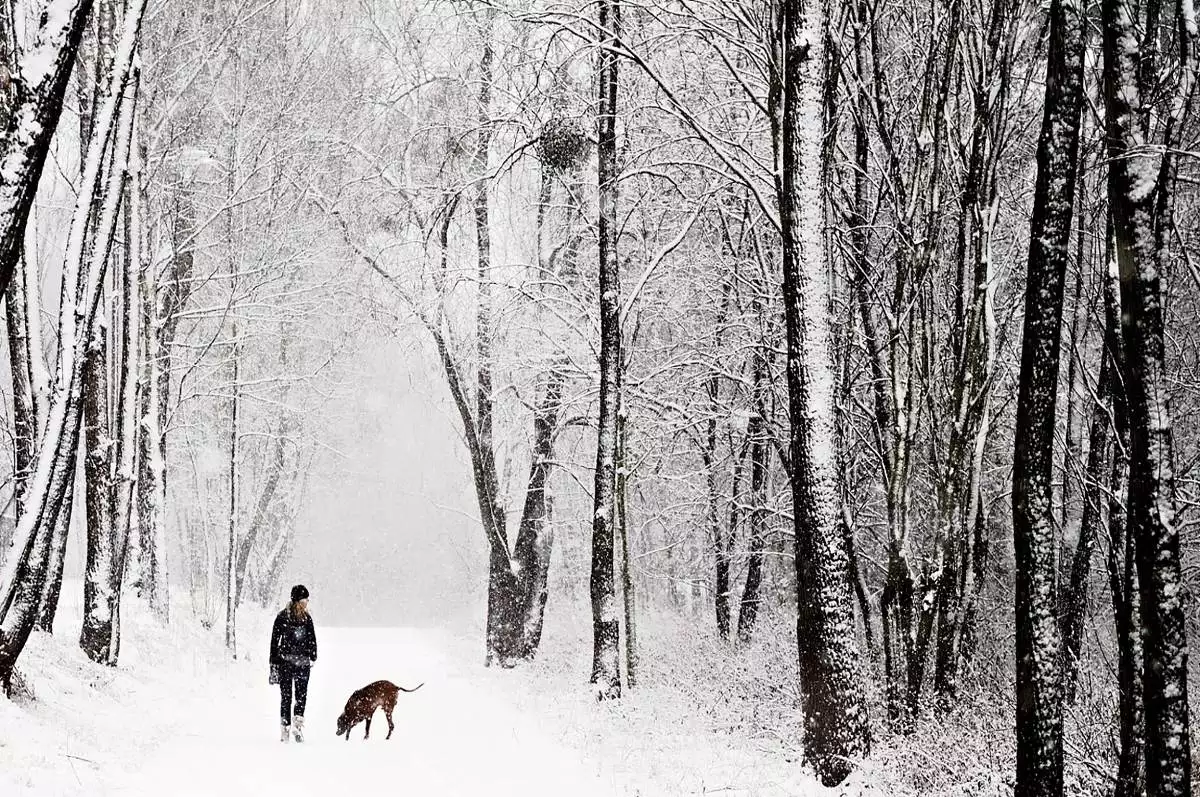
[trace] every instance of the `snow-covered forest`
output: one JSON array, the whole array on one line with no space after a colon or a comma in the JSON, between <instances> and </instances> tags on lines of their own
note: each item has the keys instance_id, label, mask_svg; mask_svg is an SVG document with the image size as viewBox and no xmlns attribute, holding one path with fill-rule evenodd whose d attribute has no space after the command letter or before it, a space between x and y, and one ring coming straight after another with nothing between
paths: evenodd
<instances>
[{"instance_id":1,"label":"snow-covered forest","mask_svg":"<svg viewBox=\"0 0 1200 797\"><path fill-rule=\"evenodd\" d=\"M1186 649L1200 632L1200 39L1194 0L825 0L0 0L0 277L6 328L0 410L0 777L32 794L166 793L152 777L198 765L170 746L196 710L207 755L235 755L219 739L274 745L266 631L295 583L307 584L325 662L313 664L307 773L281 793L326 794L368 771L396 787L415 775L333 755L334 714L351 689L419 664L426 687L397 705L397 731L426 761L472 759L500 779L456 786L431 769L417 794L540 793L669 794L1089 795L1187 797L1200 777L1190 746L1198 685ZM138 741L139 792L120 778L121 736L151 704L158 732ZM234 768L265 779L284 759L244 757ZM238 793L276 794L251 778ZM215 793L197 768L193 793Z\"/></svg>"}]
</instances>

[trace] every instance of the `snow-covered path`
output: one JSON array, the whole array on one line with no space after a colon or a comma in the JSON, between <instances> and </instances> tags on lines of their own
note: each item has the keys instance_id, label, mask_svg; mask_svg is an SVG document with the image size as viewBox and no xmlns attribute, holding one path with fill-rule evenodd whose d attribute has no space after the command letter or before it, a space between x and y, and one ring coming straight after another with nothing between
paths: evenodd
<instances>
[{"instance_id":1,"label":"snow-covered path","mask_svg":"<svg viewBox=\"0 0 1200 797\"><path fill-rule=\"evenodd\" d=\"M312 673L306 719L306 742L283 744L278 740L278 688L267 684L265 668L259 683L223 688L224 693L182 695L179 704L161 709L181 713L179 725L167 737L144 747L135 770L107 776L104 793L118 795L243 795L270 796L382 794L399 789L411 795L576 795L583 797L620 794L578 755L550 738L537 722L490 695L439 648L435 633L402 629L319 629L320 657ZM336 719L351 691L382 677L407 687L425 684L416 694L401 694L394 716L396 729L389 741L383 713L377 713L369 740L363 741L363 725L355 727L350 742L334 735Z\"/></svg>"}]
</instances>

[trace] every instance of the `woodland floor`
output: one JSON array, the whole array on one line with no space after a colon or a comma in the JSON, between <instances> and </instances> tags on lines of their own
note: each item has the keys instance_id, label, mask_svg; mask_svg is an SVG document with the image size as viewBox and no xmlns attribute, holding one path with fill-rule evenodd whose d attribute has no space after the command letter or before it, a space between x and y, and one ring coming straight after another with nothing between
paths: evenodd
<instances>
[{"instance_id":1,"label":"woodland floor","mask_svg":"<svg viewBox=\"0 0 1200 797\"><path fill-rule=\"evenodd\" d=\"M651 685L620 700L597 706L574 672L557 672L553 653L530 669L508 671L484 670L471 640L438 631L419 629L319 629L320 656L311 678L305 744L278 742L277 689L267 683L258 630L242 632L249 649L239 662L226 659L216 632L164 626L130 609L122 666L114 670L89 663L74 643L79 607L64 605L57 635L36 634L22 662L26 684L12 701L0 698L0 795L345 795L390 793L399 788L410 795L578 795L709 795L753 797L842 793L820 788L792 755L718 731L689 709L687 695ZM378 714L367 742L359 725L349 743L334 735L335 719L351 691L381 677L422 690L399 697L392 739L386 740L386 721Z\"/></svg>"}]
</instances>

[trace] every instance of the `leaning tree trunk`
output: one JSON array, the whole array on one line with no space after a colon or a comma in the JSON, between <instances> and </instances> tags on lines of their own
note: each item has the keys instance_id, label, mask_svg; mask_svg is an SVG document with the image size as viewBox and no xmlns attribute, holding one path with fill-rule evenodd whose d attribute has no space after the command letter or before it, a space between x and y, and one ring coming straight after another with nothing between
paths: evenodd
<instances>
[{"instance_id":1,"label":"leaning tree trunk","mask_svg":"<svg viewBox=\"0 0 1200 797\"><path fill-rule=\"evenodd\" d=\"M1064 281L1069 260L1082 102L1083 53L1082 6L1080 0L1051 0L1045 109L1037 157L1038 167L1031 224L1026 289L1024 331L1014 449L1013 514L1016 581L1017 797L1057 797L1063 790L1062 705L1059 630L1057 620L1057 543L1053 515L1054 428L1061 340Z\"/></svg>"},{"instance_id":2,"label":"leaning tree trunk","mask_svg":"<svg viewBox=\"0 0 1200 797\"><path fill-rule=\"evenodd\" d=\"M53 136L56 131L79 44L91 10L92 0L52 0L42 13L32 46L26 52L26 62L38 66L15 83L15 92L3 135L0 139L0 290L6 291L18 260L22 254L27 223Z\"/></svg>"},{"instance_id":3,"label":"leaning tree trunk","mask_svg":"<svg viewBox=\"0 0 1200 797\"><path fill-rule=\"evenodd\" d=\"M1144 665L1142 669L1147 793L1160 797L1191 794L1191 778L1186 635L1172 460L1173 432L1168 406L1169 378L1165 365L1164 322L1161 275L1167 271L1170 253L1167 237L1173 225L1176 168L1196 80L1197 34L1195 10L1191 0L1179 1L1175 30L1180 61L1174 98L1165 118L1161 142L1148 142L1148 119L1155 115L1141 104L1151 91L1150 74L1167 67L1154 24L1151 41L1141 41L1139 8L1126 0L1109 0L1102 5L1105 113L1109 159L1108 190L1120 279L1124 356L1121 376L1126 390L1129 438L1128 535L1133 539L1136 555Z\"/></svg>"},{"instance_id":4,"label":"leaning tree trunk","mask_svg":"<svg viewBox=\"0 0 1200 797\"><path fill-rule=\"evenodd\" d=\"M1075 698L1088 602L1091 562L1103 519L1105 484L1108 474L1109 435L1114 365L1107 346L1102 353L1100 375L1090 423L1088 451L1084 480L1084 507L1068 582L1064 591L1060 613L1063 653L1064 682L1066 699L1073 703Z\"/></svg>"},{"instance_id":5,"label":"leaning tree trunk","mask_svg":"<svg viewBox=\"0 0 1200 797\"><path fill-rule=\"evenodd\" d=\"M500 500L493 439L492 318L490 215L488 193L491 181L488 172L493 128L490 115L493 73L492 13L486 10L482 15L483 37L479 64L480 82L477 104L477 136L472 165L478 179L472 206L477 248L476 357L475 426L477 470L485 475L477 484L485 489L480 498L481 510L489 514L492 527L496 532L490 540L487 627L487 659L508 667L519 657L522 639L522 603L518 575L514 573Z\"/></svg>"},{"instance_id":6,"label":"leaning tree trunk","mask_svg":"<svg viewBox=\"0 0 1200 797\"><path fill-rule=\"evenodd\" d=\"M558 363L549 373L543 398L534 415L533 428L534 446L524 508L513 555L518 567L519 592L522 610L520 658L533 659L540 645L545 607L548 594L548 575L553 539L553 529L550 521L552 506L548 483L553 463L555 439L562 398L564 363Z\"/></svg>"},{"instance_id":7,"label":"leaning tree trunk","mask_svg":"<svg viewBox=\"0 0 1200 797\"><path fill-rule=\"evenodd\" d=\"M45 576L46 558L53 527L74 474L68 467L79 440L80 415L84 389L83 368L102 291L102 285L118 218L133 112L132 103L118 103L125 92L144 9L144 0L136 0L126 13L125 26L117 51L107 91L96 121L96 132L89 146L65 251L59 335L59 361L52 404L48 412L45 433L27 493L26 512L16 532L18 543L0 572L0 685L9 686L14 666L31 630ZM95 239L85 263L84 240L103 153L111 140L114 171L105 188L105 198L94 224ZM118 104L122 113L117 123Z\"/></svg>"},{"instance_id":8,"label":"leaning tree trunk","mask_svg":"<svg viewBox=\"0 0 1200 797\"><path fill-rule=\"evenodd\" d=\"M39 603L38 614L35 626L38 630L52 634L62 588L68 540L73 514L77 452L71 450L66 468L71 477L63 495L61 505L55 518L47 564L47 570Z\"/></svg>"},{"instance_id":9,"label":"leaning tree trunk","mask_svg":"<svg viewBox=\"0 0 1200 797\"><path fill-rule=\"evenodd\" d=\"M818 4L805 5L795 0L782 0L775 8L776 65L769 98L779 174L778 193L783 251L783 294L786 328L786 368L791 426L789 453L792 481L798 602L797 636L804 719L806 756L825 785L836 785L850 774L854 760L869 752L869 735L851 587L846 576L849 556L841 530L837 465L834 372L828 298L828 274L823 232L823 192L820 184L821 92L824 62L824 14Z\"/></svg>"},{"instance_id":10,"label":"leaning tree trunk","mask_svg":"<svg viewBox=\"0 0 1200 797\"><path fill-rule=\"evenodd\" d=\"M28 267L23 256L19 255L14 260L12 277L5 293L5 305L13 396L13 494L14 516L18 521L22 513L23 497L27 475L36 452L38 428L32 379L31 352L41 357L40 348L34 349L28 335L28 281L24 278ZM0 3L0 69L4 70L0 99L0 119L7 121L12 113L13 93L13 78L18 70L12 3ZM7 531L0 529L0 552L6 550L9 542Z\"/></svg>"}]
</instances>

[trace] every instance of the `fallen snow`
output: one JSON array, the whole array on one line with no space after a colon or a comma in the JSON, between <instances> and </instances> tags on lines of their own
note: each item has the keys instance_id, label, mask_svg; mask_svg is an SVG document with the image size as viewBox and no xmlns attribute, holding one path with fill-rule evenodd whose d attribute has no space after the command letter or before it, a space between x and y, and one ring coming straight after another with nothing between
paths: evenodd
<instances>
[{"instance_id":1,"label":"fallen snow","mask_svg":"<svg viewBox=\"0 0 1200 797\"><path fill-rule=\"evenodd\" d=\"M93 665L76 646L79 606L64 605L55 636L35 634L20 665L32 693L0 700L0 795L342 795L401 790L415 795L571 795L580 797L714 794L729 797L840 794L820 787L792 755L712 729L683 693L661 686L630 690L622 700L595 704L578 674L548 661L512 671L482 668L478 641L427 629L334 629L318 625L321 656L312 673L304 745L278 742L277 689L267 683L265 619L248 609L251 625L238 634L250 646L236 662L223 655L218 632L180 623L165 629L131 600L122 608L126 632L119 669ZM335 720L351 691L381 677L420 691L399 696L391 741L381 713L373 722L371 738L364 743L360 724L348 742L334 735ZM63 596L78 595L79 584L67 584Z\"/></svg>"}]
</instances>

